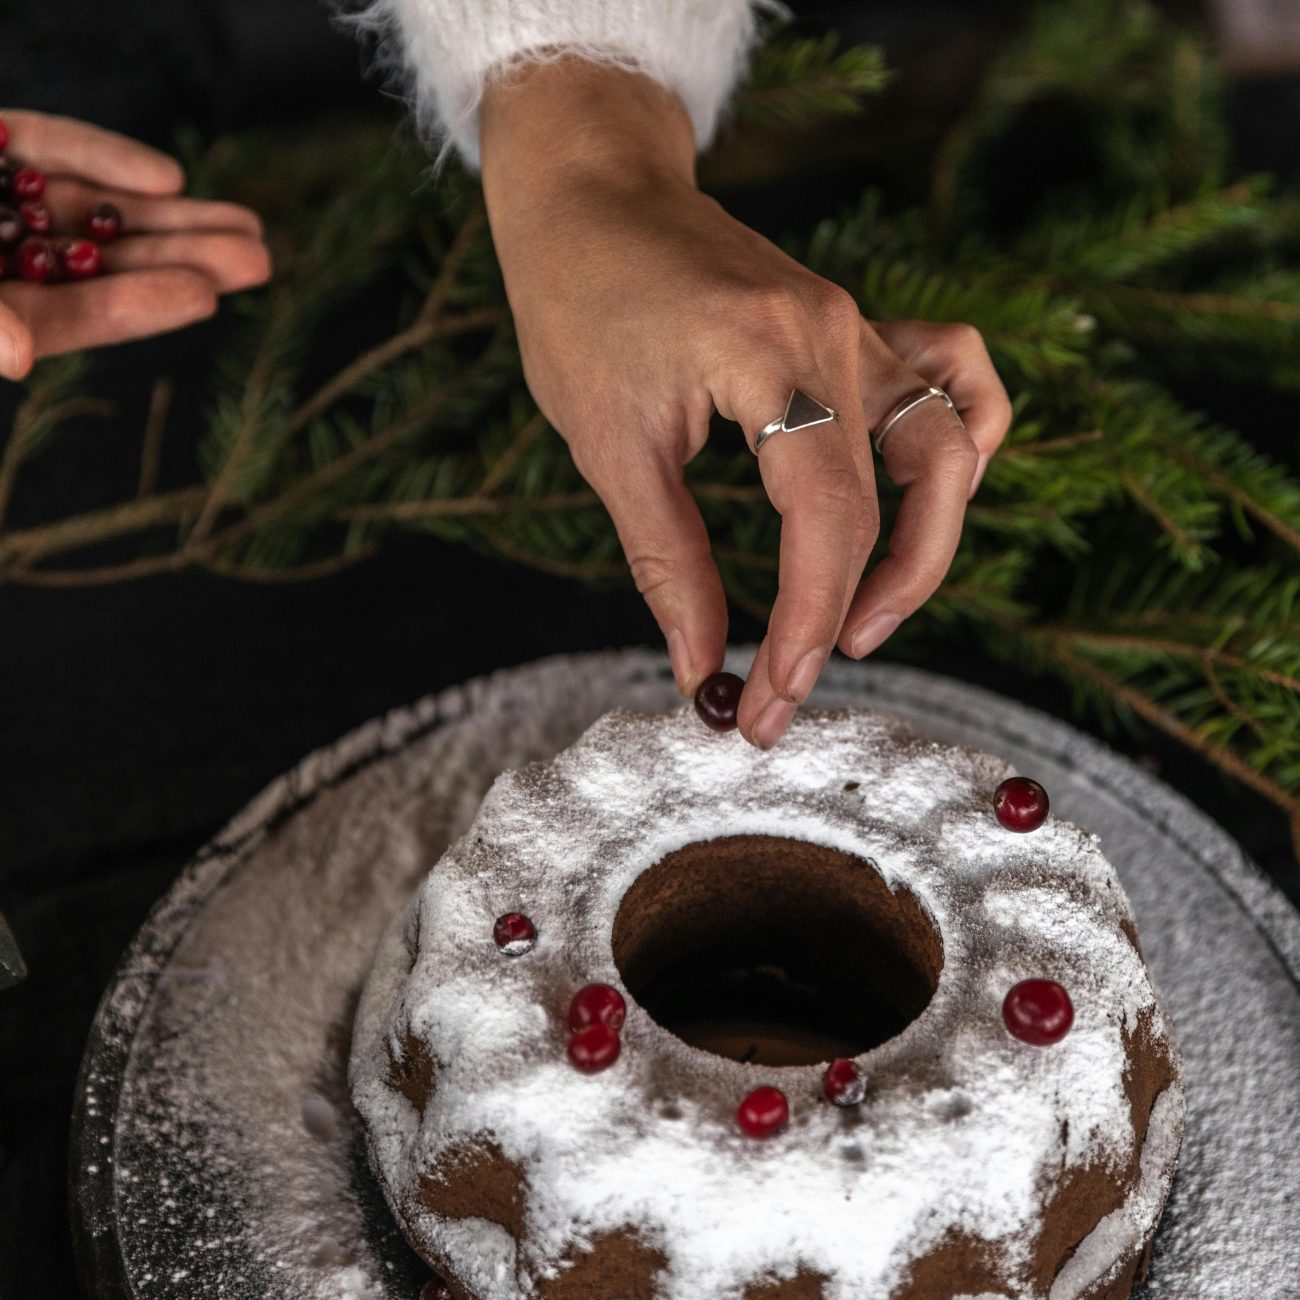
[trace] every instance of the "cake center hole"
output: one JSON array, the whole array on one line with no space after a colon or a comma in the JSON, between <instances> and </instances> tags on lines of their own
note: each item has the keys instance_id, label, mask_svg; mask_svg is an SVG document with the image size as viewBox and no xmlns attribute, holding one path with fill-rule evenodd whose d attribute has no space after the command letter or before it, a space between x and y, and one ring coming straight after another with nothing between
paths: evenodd
<instances>
[{"instance_id":1,"label":"cake center hole","mask_svg":"<svg viewBox=\"0 0 1300 1300\"><path fill-rule=\"evenodd\" d=\"M620 905L613 931L613 956L629 992L655 1021L691 1045L729 1058L775 1066L808 1064L861 1053L894 1037L922 1013L934 993L942 965L942 944L935 925L910 891L891 889L869 861L835 849L791 839L745 835L694 843L665 857L638 877Z\"/></svg>"}]
</instances>

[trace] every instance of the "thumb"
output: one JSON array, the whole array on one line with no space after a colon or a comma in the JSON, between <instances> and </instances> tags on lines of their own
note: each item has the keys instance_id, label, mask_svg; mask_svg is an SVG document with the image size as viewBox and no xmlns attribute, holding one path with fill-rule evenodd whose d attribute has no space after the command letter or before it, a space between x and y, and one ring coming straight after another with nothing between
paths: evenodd
<instances>
[{"instance_id":1,"label":"thumb","mask_svg":"<svg viewBox=\"0 0 1300 1300\"><path fill-rule=\"evenodd\" d=\"M25 378L34 363L34 347L31 331L23 321L7 304L0 302L0 377L16 381Z\"/></svg>"}]
</instances>

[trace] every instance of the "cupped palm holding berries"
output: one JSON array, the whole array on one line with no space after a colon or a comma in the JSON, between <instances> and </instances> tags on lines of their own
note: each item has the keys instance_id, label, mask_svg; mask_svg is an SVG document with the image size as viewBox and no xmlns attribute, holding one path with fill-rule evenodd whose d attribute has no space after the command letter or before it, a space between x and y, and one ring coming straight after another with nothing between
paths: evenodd
<instances>
[{"instance_id":1,"label":"cupped palm holding berries","mask_svg":"<svg viewBox=\"0 0 1300 1300\"><path fill-rule=\"evenodd\" d=\"M44 171L0 153L0 253L17 247L16 257L0 257L0 278L18 276L32 283L44 283L61 278L83 279L99 275L103 269L103 255L97 245L113 240L121 233L122 217L115 205L107 202L95 203L87 212L85 222L88 238L66 236L54 243L44 236L57 236L52 209L43 200L48 181ZM9 137L7 126L0 120L0 150L7 148Z\"/></svg>"}]
</instances>

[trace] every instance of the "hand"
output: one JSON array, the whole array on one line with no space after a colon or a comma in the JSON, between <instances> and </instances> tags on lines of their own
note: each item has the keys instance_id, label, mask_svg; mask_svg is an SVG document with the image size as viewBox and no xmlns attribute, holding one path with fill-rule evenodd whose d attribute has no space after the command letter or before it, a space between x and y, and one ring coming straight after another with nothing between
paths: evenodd
<instances>
[{"instance_id":1,"label":"hand","mask_svg":"<svg viewBox=\"0 0 1300 1300\"><path fill-rule=\"evenodd\" d=\"M271 273L258 216L239 205L178 198L185 179L175 160L131 139L71 119L34 112L0 109L10 135L9 153L48 174L45 199L52 212L56 231L81 232L88 207L105 200L117 206L123 217L124 236L104 248L105 276L81 282L43 285L14 281L0 282L0 376L19 380L29 371L35 358L138 338L176 329L214 314L218 295L262 284Z\"/></svg>"},{"instance_id":2,"label":"hand","mask_svg":"<svg viewBox=\"0 0 1300 1300\"><path fill-rule=\"evenodd\" d=\"M534 64L489 88L482 117L483 179L491 223L520 342L526 378L543 413L566 438L577 466L610 511L635 579L666 637L678 686L687 694L722 662L728 625L724 595L701 516L682 478L682 468L705 444L712 410L740 423L752 449L758 430L782 412L795 385L840 413L835 422L771 437L758 459L762 481L782 521L779 592L739 708L739 729L753 743L769 748L784 731L836 644L855 658L868 653L935 591L949 566L960 536L966 501L1010 423L1010 406L977 333L969 327L906 322L868 326L848 293L812 273L729 215L694 186L692 128L679 100L642 76L574 60ZM933 382L948 388L966 427L940 402L925 403L892 430L883 447L884 468L905 490L886 558L861 582L880 525L869 431L902 398Z\"/></svg>"}]
</instances>

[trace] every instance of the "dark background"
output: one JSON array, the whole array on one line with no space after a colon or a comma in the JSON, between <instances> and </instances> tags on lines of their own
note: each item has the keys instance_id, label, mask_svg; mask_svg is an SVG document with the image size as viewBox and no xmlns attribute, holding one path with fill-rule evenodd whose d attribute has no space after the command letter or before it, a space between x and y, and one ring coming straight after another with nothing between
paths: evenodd
<instances>
[{"instance_id":1,"label":"dark background","mask_svg":"<svg viewBox=\"0 0 1300 1300\"><path fill-rule=\"evenodd\" d=\"M0 995L0 1298L75 1295L65 1204L66 1127L80 1052L97 1000L124 946L193 851L267 782L307 753L374 715L459 680L552 653L658 641L653 622L631 590L597 592L431 541L411 539L350 572L311 584L260 588L194 572L108 588L59 591L0 587L0 902L32 969L25 985ZM400 113L361 78L361 55L313 0L104 0L100 3L10 4L0 16L0 101L71 114L171 147L177 123L194 124L204 136L256 123L317 120L340 109ZM882 43L900 78L879 113L919 146L959 107L977 69L1024 8L1023 4L872 3L796 7L808 27L833 26ZM149 377L164 368L180 378L179 421L202 399L183 387L218 325L114 350L113 377L123 414L80 438L76 464L31 472L14 504L15 523L104 499L118 461L115 438L136 436ZM1227 825L1294 898L1300 892L1285 825L1274 811L1170 745L1118 735L1111 741L1145 761ZM1242 167L1300 172L1300 78L1277 70L1242 82L1232 98ZM869 161L810 175L796 193L760 189L723 196L734 213L777 235L802 207L860 189ZM935 653L932 665L1067 715L1070 702L1057 687L1025 681L955 645ZM1210 389L1185 396L1254 432L1238 393ZM1296 424L1293 404L1256 405L1249 415L1289 432ZM0 384L0 427L7 428L16 392ZM756 639L761 628L738 615L733 638Z\"/></svg>"}]
</instances>

